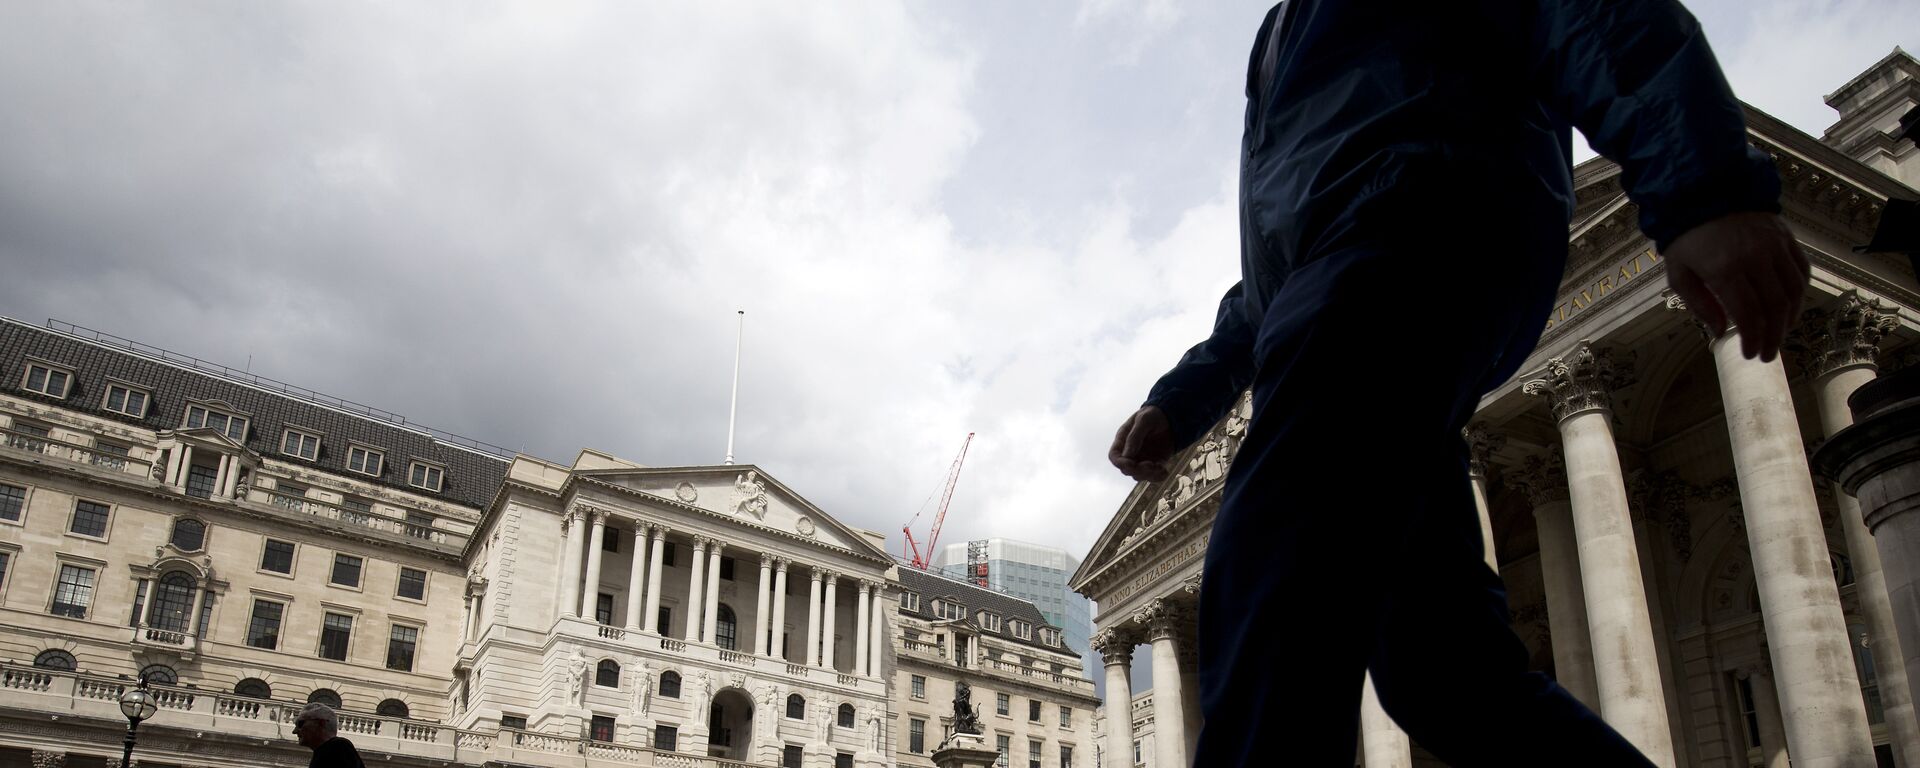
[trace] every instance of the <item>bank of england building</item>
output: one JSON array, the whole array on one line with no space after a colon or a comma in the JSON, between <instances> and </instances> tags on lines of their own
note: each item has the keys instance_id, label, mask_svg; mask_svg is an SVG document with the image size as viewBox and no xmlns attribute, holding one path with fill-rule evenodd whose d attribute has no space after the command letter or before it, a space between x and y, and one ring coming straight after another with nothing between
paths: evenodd
<instances>
[{"instance_id":1,"label":"bank of england building","mask_svg":"<svg viewBox=\"0 0 1920 768\"><path fill-rule=\"evenodd\" d=\"M1555 311L1522 373L1484 397L1467 432L1472 482L1493 564L1506 580L1514 628L1542 668L1663 765L1702 768L1803 765L1920 767L1920 732L1898 638L1889 599L1880 556L1855 500L1809 471L1808 453L1852 420L1846 397L1880 372L1911 364L1920 351L1920 285L1905 255L1854 251L1870 240L1888 199L1920 197L1920 149L1891 139L1901 115L1920 102L1920 62L1898 49L1826 98L1840 118L1822 137L1811 136L1749 107L1749 141L1772 158L1784 183L1784 216L1814 265L1805 312L1782 359L1767 363L1742 358L1736 337L1710 340L1666 289L1665 264L1635 224L1636 207L1622 195L1619 167L1601 159L1579 165L1567 268ZM1222 483L1253 413L1245 401L1177 459L1173 478L1136 486L1086 557L1073 585L1099 605L1093 644L1103 655L1108 710L1129 708L1128 666L1145 654L1152 656L1151 749L1137 761L1152 766L1186 765L1200 721L1195 691L1193 613L1206 579L1201 566ZM1434 764L1384 716L1370 690L1364 701L1359 763L1372 767ZM1102 737L1108 767L1133 764L1133 718L1106 717ZM1312 514L1364 514L1364 494L1349 509Z\"/></svg>"}]
</instances>

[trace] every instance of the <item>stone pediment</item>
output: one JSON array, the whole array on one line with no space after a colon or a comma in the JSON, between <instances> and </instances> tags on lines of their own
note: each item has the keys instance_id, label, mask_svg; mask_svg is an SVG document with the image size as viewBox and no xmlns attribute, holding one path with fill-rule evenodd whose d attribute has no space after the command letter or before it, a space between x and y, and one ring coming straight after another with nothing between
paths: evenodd
<instances>
[{"instance_id":1,"label":"stone pediment","mask_svg":"<svg viewBox=\"0 0 1920 768\"><path fill-rule=\"evenodd\" d=\"M890 562L890 558L861 532L838 521L753 464L682 467L626 467L574 470L575 478L636 493L685 509L695 509L749 526L774 530L827 546Z\"/></svg>"},{"instance_id":2,"label":"stone pediment","mask_svg":"<svg viewBox=\"0 0 1920 768\"><path fill-rule=\"evenodd\" d=\"M178 439L185 438L191 441L206 444L212 444L239 453L251 454L252 452L245 444L233 439L220 430L208 427L185 428L166 433Z\"/></svg>"}]
</instances>

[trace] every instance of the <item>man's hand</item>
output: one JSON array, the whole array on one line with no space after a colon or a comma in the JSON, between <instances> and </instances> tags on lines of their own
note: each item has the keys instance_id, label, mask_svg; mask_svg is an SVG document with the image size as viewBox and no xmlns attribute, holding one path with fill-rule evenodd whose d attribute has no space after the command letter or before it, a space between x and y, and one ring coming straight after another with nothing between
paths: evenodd
<instances>
[{"instance_id":1,"label":"man's hand","mask_svg":"<svg viewBox=\"0 0 1920 768\"><path fill-rule=\"evenodd\" d=\"M1666 259L1670 286L1717 337L1731 324L1740 333L1743 356L1770 362L1776 357L1790 328L1798 317L1811 266L1782 219L1771 213L1744 212L1727 215L1692 228L1673 241L1662 255Z\"/></svg>"},{"instance_id":2,"label":"man's hand","mask_svg":"<svg viewBox=\"0 0 1920 768\"><path fill-rule=\"evenodd\" d=\"M1109 450L1109 461L1128 476L1140 481L1158 481L1166 478L1169 474L1165 463L1175 450L1171 425L1164 412L1156 406L1147 405L1140 408L1121 425Z\"/></svg>"}]
</instances>

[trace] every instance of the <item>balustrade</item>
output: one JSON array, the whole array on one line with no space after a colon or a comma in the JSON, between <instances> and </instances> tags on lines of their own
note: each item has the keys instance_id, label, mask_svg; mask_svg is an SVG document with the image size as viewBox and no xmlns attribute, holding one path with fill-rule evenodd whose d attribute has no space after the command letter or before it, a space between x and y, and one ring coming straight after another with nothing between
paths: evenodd
<instances>
[{"instance_id":1,"label":"balustrade","mask_svg":"<svg viewBox=\"0 0 1920 768\"><path fill-rule=\"evenodd\" d=\"M0 443L14 450L43 455L82 464L86 464L140 477L146 477L151 474L152 462L90 446L11 429L0 429Z\"/></svg>"},{"instance_id":2,"label":"balustrade","mask_svg":"<svg viewBox=\"0 0 1920 768\"><path fill-rule=\"evenodd\" d=\"M598 629L598 636L604 639L617 640L624 640L626 633L624 629L611 626L601 625Z\"/></svg>"},{"instance_id":3,"label":"balustrade","mask_svg":"<svg viewBox=\"0 0 1920 768\"><path fill-rule=\"evenodd\" d=\"M685 642L667 637L660 637L660 649L677 653L685 650Z\"/></svg>"}]
</instances>

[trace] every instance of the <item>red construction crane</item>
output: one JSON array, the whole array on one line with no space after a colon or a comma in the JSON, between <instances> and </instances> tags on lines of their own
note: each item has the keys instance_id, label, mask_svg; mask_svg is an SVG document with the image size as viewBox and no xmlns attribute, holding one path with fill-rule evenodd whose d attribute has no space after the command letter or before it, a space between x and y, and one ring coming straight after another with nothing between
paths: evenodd
<instances>
[{"instance_id":1,"label":"red construction crane","mask_svg":"<svg viewBox=\"0 0 1920 768\"><path fill-rule=\"evenodd\" d=\"M924 505L903 528L906 545L906 555L914 567L925 570L934 554L938 539L966 453L975 433L969 432L949 471L939 505L927 539L926 548L924 553L917 544L911 531L911 526L925 510Z\"/></svg>"}]
</instances>

